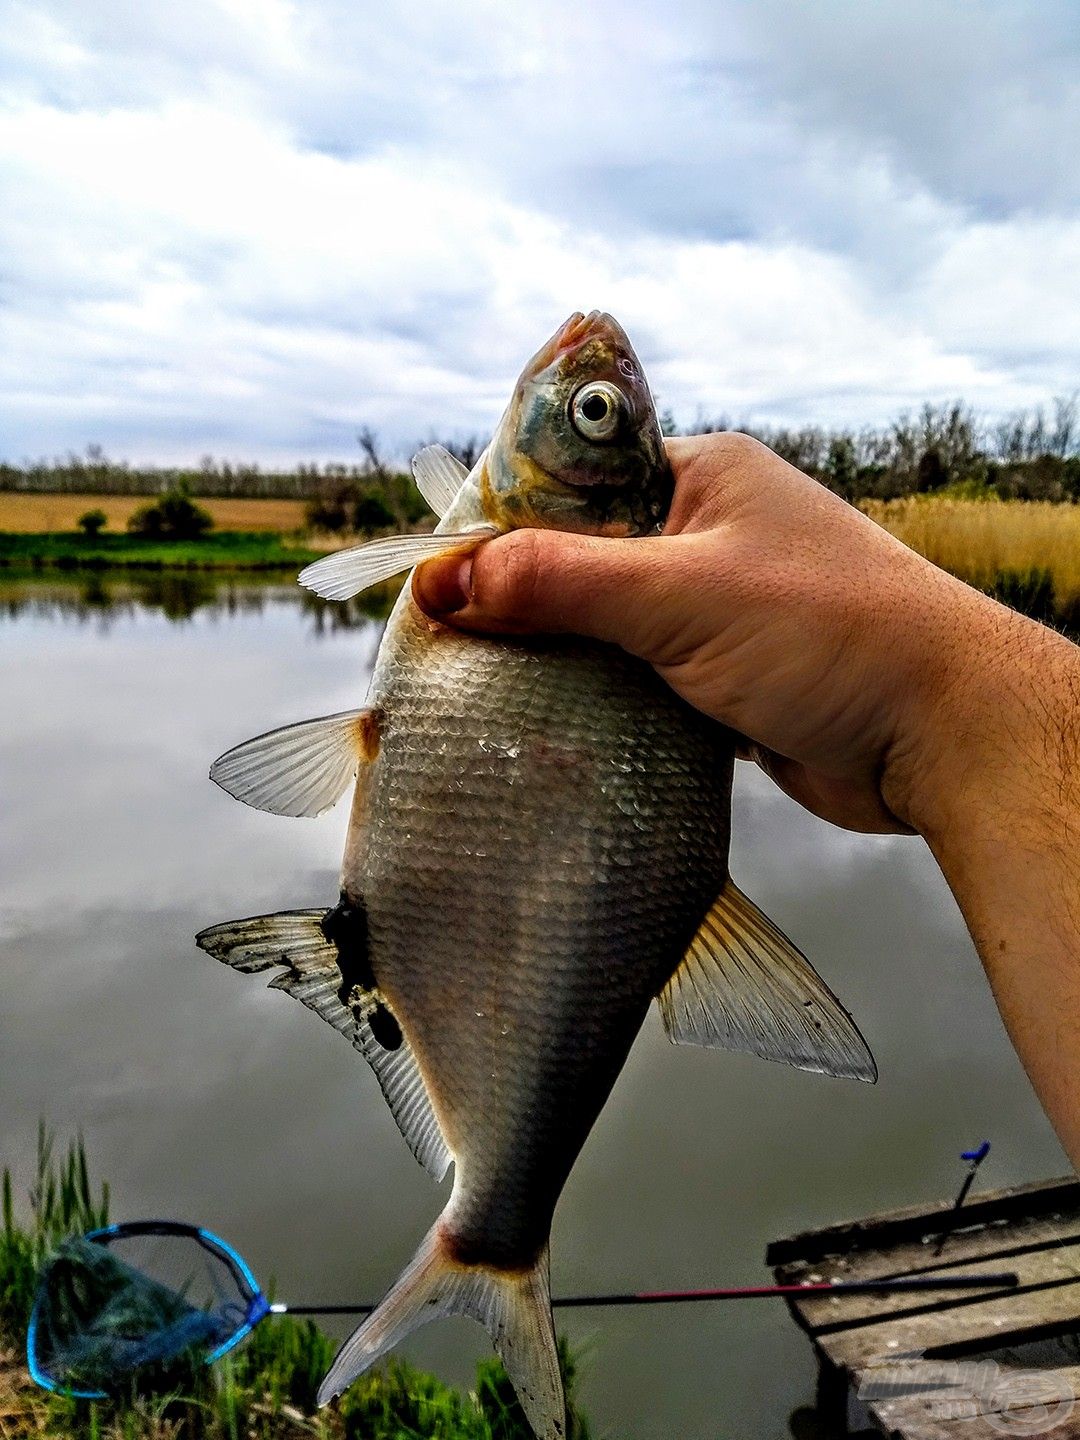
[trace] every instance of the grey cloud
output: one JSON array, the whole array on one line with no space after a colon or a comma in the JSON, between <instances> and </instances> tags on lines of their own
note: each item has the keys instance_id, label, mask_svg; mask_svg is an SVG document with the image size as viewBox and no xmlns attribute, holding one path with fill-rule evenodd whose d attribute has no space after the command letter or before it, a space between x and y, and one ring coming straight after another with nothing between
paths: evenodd
<instances>
[{"instance_id":1,"label":"grey cloud","mask_svg":"<svg viewBox=\"0 0 1080 1440\"><path fill-rule=\"evenodd\" d=\"M758 88L764 100L781 106L803 125L842 134L864 149L875 149L945 202L960 204L989 219L1029 209L1068 210L1080 199L1080 157L1074 140L1080 128L1080 18L1071 0L1050 0L1036 8L1011 0L974 7L931 0L882 0L872 6L837 0L802 6L779 0L739 0L739 15L759 54Z\"/></svg>"}]
</instances>

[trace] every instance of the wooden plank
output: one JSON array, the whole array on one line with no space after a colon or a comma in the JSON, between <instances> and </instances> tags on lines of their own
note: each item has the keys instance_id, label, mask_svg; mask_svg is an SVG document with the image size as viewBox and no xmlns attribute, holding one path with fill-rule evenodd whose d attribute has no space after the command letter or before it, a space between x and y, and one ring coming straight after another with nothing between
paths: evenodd
<instances>
[{"instance_id":1,"label":"wooden plank","mask_svg":"<svg viewBox=\"0 0 1080 1440\"><path fill-rule=\"evenodd\" d=\"M911 1317L938 1312L954 1313L968 1311L991 1314L995 1305L1015 1308L1020 1303L1038 1304L1035 1295L1045 1289L1064 1287L1073 1290L1071 1302L1080 1318L1080 1240L1069 1244L1040 1247L1006 1257L996 1254L979 1261L969 1261L962 1266L964 1274L994 1273L1003 1270L1015 1270L1020 1282L1017 1288L988 1291L910 1291L875 1294L823 1295L794 1298L790 1303L801 1325L816 1336L832 1330L879 1323L887 1319ZM926 1276L947 1278L950 1266L926 1270ZM1057 1310L1067 1303L1063 1298Z\"/></svg>"},{"instance_id":2,"label":"wooden plank","mask_svg":"<svg viewBox=\"0 0 1080 1440\"><path fill-rule=\"evenodd\" d=\"M768 1247L778 1281L789 1283L988 1273L1014 1270L1020 1286L989 1293L969 1290L820 1296L789 1300L793 1316L812 1337L821 1362L832 1374L849 1376L854 1388L909 1355L926 1365L948 1366L965 1383L975 1376L974 1389L903 1390L866 1395L859 1405L880 1432L903 1440L998 1440L1002 1434L1039 1434L1053 1430L1053 1440L1080 1440L1080 1365L1045 1363L1025 1369L993 1358L1003 1347L1047 1337L1080 1334L1080 1183L1073 1177L982 1194L953 1216L950 1205L912 1207L787 1238ZM933 1254L943 1229L949 1232L941 1257Z\"/></svg>"},{"instance_id":3,"label":"wooden plank","mask_svg":"<svg viewBox=\"0 0 1080 1440\"><path fill-rule=\"evenodd\" d=\"M903 1243L923 1244L925 1236L938 1234L947 1227L943 1222L951 1215L951 1203L941 1202L935 1205L920 1205L805 1232L774 1241L767 1247L766 1262L773 1267L795 1263L813 1263L827 1256L894 1248ZM1026 1221L1059 1212L1080 1215L1080 1182L1073 1176L986 1192L970 1199L959 1213L958 1223L965 1229L972 1226Z\"/></svg>"},{"instance_id":4,"label":"wooden plank","mask_svg":"<svg viewBox=\"0 0 1080 1440\"><path fill-rule=\"evenodd\" d=\"M935 1367L932 1362L912 1369L909 1393L862 1401L870 1418L885 1434L922 1440L991 1440L1004 1434L1037 1434L1053 1432L1054 1440L1076 1440L1080 1435L1080 1366L1073 1365L1042 1371L1000 1366L991 1362ZM875 1376L873 1370L856 1377L856 1389L859 1383ZM903 1386L903 1369L895 1369L892 1373ZM923 1393L914 1393L922 1383L927 1387Z\"/></svg>"},{"instance_id":5,"label":"wooden plank","mask_svg":"<svg viewBox=\"0 0 1080 1440\"><path fill-rule=\"evenodd\" d=\"M855 1371L890 1352L931 1351L940 1354L969 1353L980 1348L993 1348L1001 1344L1074 1331L1080 1326L1080 1293L1071 1276L1066 1283L1016 1292L1002 1292L994 1299L913 1314L891 1316L854 1327L816 1332L815 1341L834 1363Z\"/></svg>"},{"instance_id":6,"label":"wooden plank","mask_svg":"<svg viewBox=\"0 0 1080 1440\"><path fill-rule=\"evenodd\" d=\"M991 1269L1016 1270L1022 1257L1042 1250L1080 1243L1080 1220L1079 1216L1074 1226L1047 1219L1034 1220L1028 1225L1013 1224L990 1229L985 1227L966 1235L958 1235L948 1244L940 1257L934 1256L934 1243L915 1247L907 1245L879 1253L859 1252L851 1256L828 1256L813 1264L792 1263L776 1267L774 1274L780 1283L813 1283L832 1280L858 1280L927 1275L947 1274L950 1270L973 1273L982 1262L995 1261Z\"/></svg>"},{"instance_id":7,"label":"wooden plank","mask_svg":"<svg viewBox=\"0 0 1080 1440\"><path fill-rule=\"evenodd\" d=\"M1003 1435L1039 1435L1047 1433L1055 1440L1080 1440L1080 1419L1075 1408L1061 1419L1052 1421L1052 1429L1044 1425L1045 1413L1040 1407L1013 1408L1005 1420L998 1411L990 1414L967 1413L965 1405L958 1403L955 1415L936 1414L918 1401L905 1402L889 1402L868 1407L869 1418L880 1432L893 1440L1002 1440Z\"/></svg>"}]
</instances>

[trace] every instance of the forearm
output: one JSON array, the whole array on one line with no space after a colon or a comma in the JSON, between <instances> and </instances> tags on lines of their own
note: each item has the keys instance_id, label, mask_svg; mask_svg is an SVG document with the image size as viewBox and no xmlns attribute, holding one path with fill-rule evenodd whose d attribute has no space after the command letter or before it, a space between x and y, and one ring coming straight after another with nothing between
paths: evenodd
<instances>
[{"instance_id":1,"label":"forearm","mask_svg":"<svg viewBox=\"0 0 1080 1440\"><path fill-rule=\"evenodd\" d=\"M1056 633L996 606L983 605L964 640L968 657L936 714L937 740L927 746L924 780L912 787L911 818L928 841L959 904L985 968L1009 1034L1071 1160L1080 1169L1080 650Z\"/></svg>"}]
</instances>

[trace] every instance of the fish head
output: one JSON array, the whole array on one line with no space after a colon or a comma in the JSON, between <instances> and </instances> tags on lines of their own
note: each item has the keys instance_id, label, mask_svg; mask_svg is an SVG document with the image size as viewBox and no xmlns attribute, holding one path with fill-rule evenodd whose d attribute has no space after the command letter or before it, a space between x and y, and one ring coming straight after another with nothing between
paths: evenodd
<instances>
[{"instance_id":1,"label":"fish head","mask_svg":"<svg viewBox=\"0 0 1080 1440\"><path fill-rule=\"evenodd\" d=\"M609 314L596 311L572 315L526 365L488 452L481 482L484 516L503 530L529 526L617 536L653 534L662 526L671 501L673 482L651 393L626 332Z\"/></svg>"}]
</instances>

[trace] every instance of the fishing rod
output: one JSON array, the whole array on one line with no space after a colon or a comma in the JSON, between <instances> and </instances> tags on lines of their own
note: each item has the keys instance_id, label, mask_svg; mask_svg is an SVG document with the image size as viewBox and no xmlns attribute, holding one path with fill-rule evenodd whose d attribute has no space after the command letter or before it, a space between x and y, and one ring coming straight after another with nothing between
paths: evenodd
<instances>
[{"instance_id":1,"label":"fishing rod","mask_svg":"<svg viewBox=\"0 0 1080 1440\"><path fill-rule=\"evenodd\" d=\"M684 1290L649 1291L558 1297L552 1299L552 1307L585 1308L686 1303L704 1301L742 1300L813 1295L994 1288L1003 1289L1015 1288L1019 1282L1017 1272L986 1272L981 1274L962 1274L951 1276L916 1276ZM953 1222L965 1203L979 1169L991 1151L991 1141L986 1140L960 1155L968 1167L947 1218ZM271 1313L301 1315L361 1315L373 1313L375 1306L369 1303L300 1306L275 1303L270 1306ZM939 1237L932 1256L940 1257L950 1231L945 1229Z\"/></svg>"},{"instance_id":2,"label":"fishing rod","mask_svg":"<svg viewBox=\"0 0 1080 1440\"><path fill-rule=\"evenodd\" d=\"M371 1304L293 1304L271 1301L262 1290L248 1262L227 1242L204 1227L168 1220L146 1220L115 1224L65 1241L42 1269L27 1334L27 1364L33 1380L44 1388L78 1398L105 1398L141 1369L166 1366L183 1355L212 1365L270 1315L364 1315L376 1308ZM732 1287L618 1292L555 1297L554 1307L589 1308L843 1294L1015 1288L1019 1278L1013 1271Z\"/></svg>"},{"instance_id":3,"label":"fishing rod","mask_svg":"<svg viewBox=\"0 0 1080 1440\"><path fill-rule=\"evenodd\" d=\"M710 1301L762 1299L814 1295L969 1289L1011 1289L1020 1283L1015 1271L947 1276L910 1276L860 1280L809 1282L771 1285L559 1296L551 1300L552 1308L590 1308L687 1303ZM269 1313L284 1315L362 1315L372 1313L376 1306L370 1303L303 1305L272 1302Z\"/></svg>"}]
</instances>

